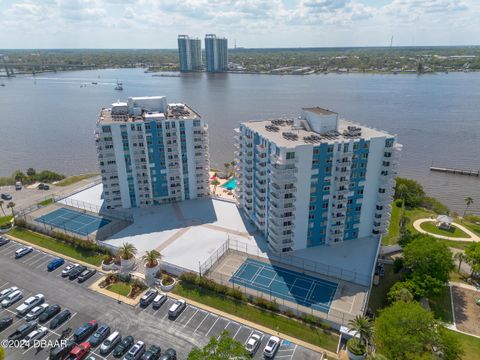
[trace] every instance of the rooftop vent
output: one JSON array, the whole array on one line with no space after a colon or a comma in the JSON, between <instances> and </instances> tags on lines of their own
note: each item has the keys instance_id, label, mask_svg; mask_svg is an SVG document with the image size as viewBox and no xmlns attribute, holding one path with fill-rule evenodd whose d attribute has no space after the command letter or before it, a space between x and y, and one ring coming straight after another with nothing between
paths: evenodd
<instances>
[{"instance_id":1,"label":"rooftop vent","mask_svg":"<svg viewBox=\"0 0 480 360\"><path fill-rule=\"evenodd\" d=\"M307 143L320 143L321 141L321 137L317 135L312 135L303 137L304 142Z\"/></svg>"},{"instance_id":2,"label":"rooftop vent","mask_svg":"<svg viewBox=\"0 0 480 360\"><path fill-rule=\"evenodd\" d=\"M294 141L298 140L298 135L292 132L282 132L282 135L285 139Z\"/></svg>"},{"instance_id":3,"label":"rooftop vent","mask_svg":"<svg viewBox=\"0 0 480 360\"><path fill-rule=\"evenodd\" d=\"M279 131L279 127L275 125L265 125L265 129L268 131L273 132L277 132Z\"/></svg>"},{"instance_id":4,"label":"rooftop vent","mask_svg":"<svg viewBox=\"0 0 480 360\"><path fill-rule=\"evenodd\" d=\"M325 133L321 133L320 135L324 138L332 140L333 139L337 138L340 134L339 132L335 130L332 130Z\"/></svg>"},{"instance_id":5,"label":"rooftop vent","mask_svg":"<svg viewBox=\"0 0 480 360\"><path fill-rule=\"evenodd\" d=\"M346 131L345 129L342 136L349 137L357 137L361 136L361 130L363 130L359 127L353 126L348 126Z\"/></svg>"}]
</instances>

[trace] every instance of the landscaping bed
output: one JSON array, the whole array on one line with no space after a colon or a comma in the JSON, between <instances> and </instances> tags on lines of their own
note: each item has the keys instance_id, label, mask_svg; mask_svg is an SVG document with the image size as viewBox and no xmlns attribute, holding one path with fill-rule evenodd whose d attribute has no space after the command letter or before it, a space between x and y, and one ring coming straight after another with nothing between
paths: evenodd
<instances>
[{"instance_id":1,"label":"landscaping bed","mask_svg":"<svg viewBox=\"0 0 480 360\"><path fill-rule=\"evenodd\" d=\"M11 222L13 218L13 216L12 215L8 215L6 216L0 217L0 229L7 229L11 227Z\"/></svg>"},{"instance_id":2,"label":"landscaping bed","mask_svg":"<svg viewBox=\"0 0 480 360\"><path fill-rule=\"evenodd\" d=\"M437 227L434 221L428 221L420 224L421 229L433 234L444 236L460 238L470 238L470 236L463 231L453 225L452 224L449 230L441 229Z\"/></svg>"},{"instance_id":3,"label":"landscaping bed","mask_svg":"<svg viewBox=\"0 0 480 360\"><path fill-rule=\"evenodd\" d=\"M112 274L113 273L107 275L105 279L101 283L100 281L99 287L129 298L134 299L142 292L148 287L141 281L136 279L132 279L130 275L126 275Z\"/></svg>"},{"instance_id":4,"label":"landscaping bed","mask_svg":"<svg viewBox=\"0 0 480 360\"><path fill-rule=\"evenodd\" d=\"M183 281L181 281L172 292L178 295L190 299L244 319L300 339L312 344L329 350L335 352L338 341L338 334L331 330L317 326L308 324L271 311L266 309L262 309L251 305L242 300L232 298L194 284Z\"/></svg>"}]
</instances>

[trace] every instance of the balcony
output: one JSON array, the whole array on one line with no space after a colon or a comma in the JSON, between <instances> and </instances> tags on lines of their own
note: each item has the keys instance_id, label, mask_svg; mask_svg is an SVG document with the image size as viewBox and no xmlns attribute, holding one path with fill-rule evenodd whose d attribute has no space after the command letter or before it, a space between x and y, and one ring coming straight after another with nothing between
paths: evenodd
<instances>
[{"instance_id":1,"label":"balcony","mask_svg":"<svg viewBox=\"0 0 480 360\"><path fill-rule=\"evenodd\" d=\"M259 154L266 154L267 150L268 149L264 146L259 144L255 146L256 149Z\"/></svg>"},{"instance_id":2,"label":"balcony","mask_svg":"<svg viewBox=\"0 0 480 360\"><path fill-rule=\"evenodd\" d=\"M283 158L278 155L274 154L272 154L271 153L270 158L271 163L279 165L295 164L298 160L297 158L293 158L289 159Z\"/></svg>"}]
</instances>

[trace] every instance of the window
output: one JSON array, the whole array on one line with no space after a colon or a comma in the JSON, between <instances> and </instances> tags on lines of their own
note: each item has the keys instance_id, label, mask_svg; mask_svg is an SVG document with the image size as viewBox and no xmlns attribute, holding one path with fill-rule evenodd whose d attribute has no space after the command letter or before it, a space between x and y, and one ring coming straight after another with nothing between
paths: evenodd
<instances>
[{"instance_id":1,"label":"window","mask_svg":"<svg viewBox=\"0 0 480 360\"><path fill-rule=\"evenodd\" d=\"M295 157L295 152L287 152L286 154L286 158L287 160L290 159L294 159Z\"/></svg>"}]
</instances>

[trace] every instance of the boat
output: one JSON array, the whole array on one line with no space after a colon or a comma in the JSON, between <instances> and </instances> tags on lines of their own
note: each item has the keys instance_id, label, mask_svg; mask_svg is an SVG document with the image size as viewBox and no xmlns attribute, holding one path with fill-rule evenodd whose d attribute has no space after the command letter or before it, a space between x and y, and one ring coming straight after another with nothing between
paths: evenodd
<instances>
[{"instance_id":1,"label":"boat","mask_svg":"<svg viewBox=\"0 0 480 360\"><path fill-rule=\"evenodd\" d=\"M116 85L115 90L122 91L123 89L122 83L121 83L117 81Z\"/></svg>"},{"instance_id":2,"label":"boat","mask_svg":"<svg viewBox=\"0 0 480 360\"><path fill-rule=\"evenodd\" d=\"M3 83L1 83L0 86L3 87L6 85Z\"/></svg>"},{"instance_id":3,"label":"boat","mask_svg":"<svg viewBox=\"0 0 480 360\"><path fill-rule=\"evenodd\" d=\"M92 82L93 85L97 85L99 83L97 82Z\"/></svg>"}]
</instances>

